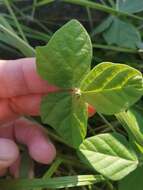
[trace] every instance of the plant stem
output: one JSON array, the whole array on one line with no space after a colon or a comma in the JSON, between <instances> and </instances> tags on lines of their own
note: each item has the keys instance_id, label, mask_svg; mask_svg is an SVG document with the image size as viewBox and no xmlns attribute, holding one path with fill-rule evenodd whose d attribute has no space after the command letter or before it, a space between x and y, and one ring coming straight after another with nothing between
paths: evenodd
<instances>
[{"instance_id":1,"label":"plant stem","mask_svg":"<svg viewBox=\"0 0 143 190\"><path fill-rule=\"evenodd\" d=\"M4 2L9 12L12 17L19 32L24 41L28 43L28 41L25 36L23 30L21 28L20 24L17 19L14 12L13 11L10 5L9 0L4 0Z\"/></svg>"},{"instance_id":2,"label":"plant stem","mask_svg":"<svg viewBox=\"0 0 143 190\"><path fill-rule=\"evenodd\" d=\"M0 30L9 35L17 42L15 43L18 43L21 48L19 49L24 55L28 57L32 57L35 56L35 50L28 44L18 36L12 32L2 25L0 23Z\"/></svg>"},{"instance_id":3,"label":"plant stem","mask_svg":"<svg viewBox=\"0 0 143 190\"><path fill-rule=\"evenodd\" d=\"M90 8L86 7L87 14L88 18L91 31L93 30L93 24L92 17L91 13Z\"/></svg>"},{"instance_id":4,"label":"plant stem","mask_svg":"<svg viewBox=\"0 0 143 190\"><path fill-rule=\"evenodd\" d=\"M99 3L91 2L93 1L81 0L61 0L66 3L77 4L82 6L91 8L99 10L104 12L109 13L116 16L123 16L128 17L139 20L143 20L143 18L132 14L126 13L128 12L119 11L115 9L108 6L103 5Z\"/></svg>"},{"instance_id":5,"label":"plant stem","mask_svg":"<svg viewBox=\"0 0 143 190\"><path fill-rule=\"evenodd\" d=\"M103 5L107 5L106 4L104 0L100 0L100 1Z\"/></svg>"},{"instance_id":6,"label":"plant stem","mask_svg":"<svg viewBox=\"0 0 143 190\"><path fill-rule=\"evenodd\" d=\"M106 182L108 186L108 189L111 190L115 190L114 187L111 182L107 180Z\"/></svg>"},{"instance_id":7,"label":"plant stem","mask_svg":"<svg viewBox=\"0 0 143 190\"><path fill-rule=\"evenodd\" d=\"M47 33L51 35L52 33L49 29L38 20L30 16L25 15L22 11L21 11L14 5L12 5L14 9L20 16L20 18L21 18L27 21L31 21L37 24L39 28L40 26L41 28L42 29ZM35 7L36 9L36 4Z\"/></svg>"},{"instance_id":8,"label":"plant stem","mask_svg":"<svg viewBox=\"0 0 143 190\"><path fill-rule=\"evenodd\" d=\"M115 4L113 0L108 0L108 1L113 8L115 7Z\"/></svg>"},{"instance_id":9,"label":"plant stem","mask_svg":"<svg viewBox=\"0 0 143 190\"><path fill-rule=\"evenodd\" d=\"M93 48L102 49L104 49L116 51L128 53L135 53L133 54L138 53L139 53L140 50L131 49L127 48L119 47L109 45L99 44L93 44Z\"/></svg>"},{"instance_id":10,"label":"plant stem","mask_svg":"<svg viewBox=\"0 0 143 190\"><path fill-rule=\"evenodd\" d=\"M114 128L110 123L109 121L108 123L108 121L101 113L97 112L100 117L101 117L105 124L107 124L107 126L109 126L112 131L115 132L116 132Z\"/></svg>"},{"instance_id":11,"label":"plant stem","mask_svg":"<svg viewBox=\"0 0 143 190\"><path fill-rule=\"evenodd\" d=\"M31 17L34 18L36 8L37 0L33 0L33 4L32 9Z\"/></svg>"},{"instance_id":12,"label":"plant stem","mask_svg":"<svg viewBox=\"0 0 143 190\"><path fill-rule=\"evenodd\" d=\"M61 159L62 159L63 163L67 164L68 165L72 165L72 166L80 169L84 169L90 171L92 171L90 170L94 171L91 169L87 166L83 164L83 163L71 156L66 156L62 154L58 154Z\"/></svg>"}]
</instances>

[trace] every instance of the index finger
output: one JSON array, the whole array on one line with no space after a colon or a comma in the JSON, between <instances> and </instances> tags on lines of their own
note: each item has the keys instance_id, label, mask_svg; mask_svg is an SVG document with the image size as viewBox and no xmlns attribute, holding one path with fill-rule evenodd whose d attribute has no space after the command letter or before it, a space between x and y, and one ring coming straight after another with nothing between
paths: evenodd
<instances>
[{"instance_id":1,"label":"index finger","mask_svg":"<svg viewBox=\"0 0 143 190\"><path fill-rule=\"evenodd\" d=\"M49 84L47 83L49 82L42 80L38 74L37 75L36 69L35 58L21 58L23 59L11 60L1 60L0 63L0 98L9 98L17 96L32 94L46 93L49 92L56 91L59 89L58 88Z\"/></svg>"}]
</instances>

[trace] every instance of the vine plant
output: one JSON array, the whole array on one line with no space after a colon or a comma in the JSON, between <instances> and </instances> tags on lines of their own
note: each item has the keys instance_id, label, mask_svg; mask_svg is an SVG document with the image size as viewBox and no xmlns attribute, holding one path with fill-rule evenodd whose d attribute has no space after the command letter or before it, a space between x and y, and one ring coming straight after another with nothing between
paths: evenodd
<instances>
[{"instance_id":1,"label":"vine plant","mask_svg":"<svg viewBox=\"0 0 143 190\"><path fill-rule=\"evenodd\" d=\"M92 44L89 35L81 24L76 20L71 20L57 31L46 46L36 48L37 71L43 79L47 80L50 84L55 85L59 88L58 92L50 93L44 97L41 103L41 115L43 123L48 124L56 130L57 132L68 144L76 149L78 155L82 162L101 174L105 177L112 180L120 180L134 170L139 166L139 155L137 149L122 135L116 132L99 134L88 138L86 138L88 117L87 108L88 104L92 105L99 113L110 115L115 115L125 128L131 139L140 146L143 145L143 137L138 125L132 126L131 116L135 109L127 110L140 99L143 93L143 81L142 74L137 70L127 65L123 64L107 62L100 63L91 70L92 52ZM134 120L138 121L138 114L136 114Z\"/></svg>"}]
</instances>

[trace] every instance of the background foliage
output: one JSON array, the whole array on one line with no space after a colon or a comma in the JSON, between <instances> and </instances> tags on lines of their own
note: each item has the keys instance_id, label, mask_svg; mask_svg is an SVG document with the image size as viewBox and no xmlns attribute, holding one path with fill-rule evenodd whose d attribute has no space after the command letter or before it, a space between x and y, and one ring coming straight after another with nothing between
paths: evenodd
<instances>
[{"instance_id":1,"label":"background foliage","mask_svg":"<svg viewBox=\"0 0 143 190\"><path fill-rule=\"evenodd\" d=\"M143 56L143 45L142 41L143 29L143 2L139 0L115 0L57 0L29 0L25 1L19 0L0 0L0 59L14 59L22 57L31 57L35 55L35 51L34 48L38 45L45 45L49 40L54 32L65 23L73 18L77 19L84 25L91 37L93 45L93 52L92 67L99 63L104 61L119 62L132 66L142 72L143 66L142 62ZM81 163L74 149L68 147L64 141L48 125L48 130L47 132L55 143L58 151L57 158L50 167L42 166L37 164L35 168L36 177L42 177L42 179L35 180L37 179L30 180L26 179L15 180L10 180L6 183L2 179L0 182L2 189L25 189L40 190L45 187L48 189L58 189L62 188L66 190L70 187L73 187L70 189L97 190L125 190L123 189L130 190L142 190L142 181L141 176L143 172L142 167L137 170L119 182L112 182L103 178L102 176L96 175L96 172ZM129 140L129 142L143 153L142 143L142 126L143 121L142 116L142 105L143 103L141 99L136 105L136 108L134 108L127 113L122 113L122 115L110 116L104 116L98 113L88 121L88 136L92 136L105 132L118 132ZM132 158L135 156L130 155L130 159L133 160L133 165L136 165L136 158ZM140 154L140 165L142 165L142 154ZM34 118L37 122L41 122L40 118ZM98 142L101 137L99 134L97 140ZM110 135L107 137L113 140ZM128 125L128 134L126 131ZM124 144L128 144L126 140ZM95 183L100 182L99 185ZM99 170L101 169L99 164Z\"/></svg>"}]
</instances>

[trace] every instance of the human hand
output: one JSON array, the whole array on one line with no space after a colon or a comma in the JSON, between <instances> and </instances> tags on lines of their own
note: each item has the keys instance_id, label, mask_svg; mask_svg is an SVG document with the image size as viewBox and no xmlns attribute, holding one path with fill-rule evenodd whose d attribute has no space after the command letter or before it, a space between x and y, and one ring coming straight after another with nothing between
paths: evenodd
<instances>
[{"instance_id":1,"label":"human hand","mask_svg":"<svg viewBox=\"0 0 143 190\"><path fill-rule=\"evenodd\" d=\"M48 164L52 162L55 157L56 153L55 147L49 140L45 133L44 129L35 123L33 123L22 117L24 115L28 115L35 116L39 115L39 109L42 96L48 93L53 92L58 90L58 88L50 85L39 77L36 71L35 58L25 58L23 59L14 60L6 61L0 61L0 126L0 176L4 175L8 169L13 176L18 177L19 173L20 163L20 155L18 147L16 143L20 143L26 145L28 149L30 155L34 160L44 164ZM89 116L92 116L95 110L90 106L88 107Z\"/></svg>"},{"instance_id":2,"label":"human hand","mask_svg":"<svg viewBox=\"0 0 143 190\"><path fill-rule=\"evenodd\" d=\"M56 152L54 145L50 142L48 138L45 134L44 129L35 123L33 123L21 117L24 115L29 115L34 116L39 115L40 102L43 95L53 91L57 91L57 88L47 84L47 82L42 80L37 74L36 71L35 58L24 58L26 59L21 59L9 61L0 61L0 126L0 176L4 175L8 169L14 176L18 177L20 162L20 155L18 147L16 144L16 142L26 145L29 151L30 156L35 160L41 163L46 164L51 163L55 156Z\"/></svg>"}]
</instances>

